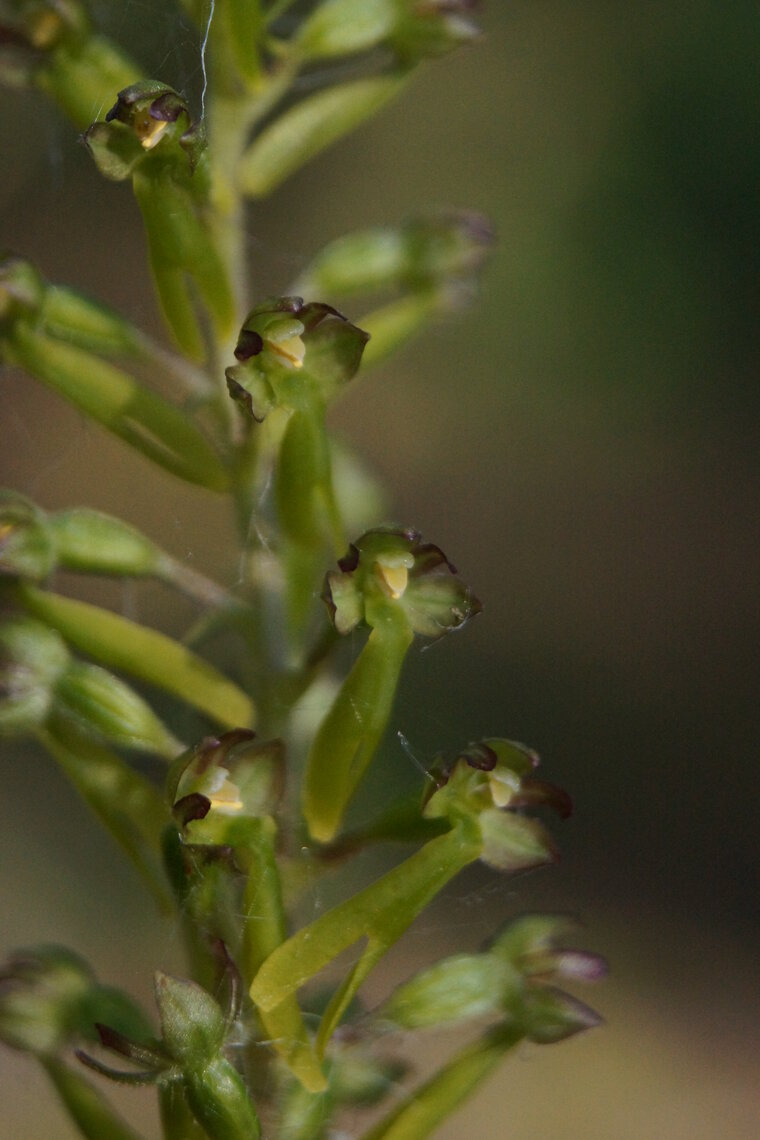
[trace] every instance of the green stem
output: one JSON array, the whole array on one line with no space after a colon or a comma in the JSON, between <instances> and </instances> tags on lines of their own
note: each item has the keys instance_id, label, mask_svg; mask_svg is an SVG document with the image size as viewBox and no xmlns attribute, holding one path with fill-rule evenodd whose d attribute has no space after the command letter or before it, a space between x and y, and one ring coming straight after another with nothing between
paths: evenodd
<instances>
[{"instance_id":1,"label":"green stem","mask_svg":"<svg viewBox=\"0 0 760 1140\"><path fill-rule=\"evenodd\" d=\"M204 606L212 608L233 608L239 606L238 602L222 587L202 573L190 567L167 554L163 553L159 560L156 573L161 579Z\"/></svg>"},{"instance_id":2,"label":"green stem","mask_svg":"<svg viewBox=\"0 0 760 1140\"><path fill-rule=\"evenodd\" d=\"M280 877L275 852L276 826L270 817L247 821L245 840L235 848L246 861L247 878L243 901L243 938L241 966L247 988L263 963L285 940L287 932ZM291 995L278 1009L276 1014L265 1026L275 1049L306 1088L313 1092L321 1092L325 1086L325 1079L307 1032L295 995Z\"/></svg>"},{"instance_id":3,"label":"green stem","mask_svg":"<svg viewBox=\"0 0 760 1140\"><path fill-rule=\"evenodd\" d=\"M159 1106L163 1140L207 1140L207 1133L196 1120L188 1106L182 1081L174 1080L159 1083Z\"/></svg>"},{"instance_id":4,"label":"green stem","mask_svg":"<svg viewBox=\"0 0 760 1140\"><path fill-rule=\"evenodd\" d=\"M454 1059L414 1092L410 1098L362 1136L360 1140L424 1140L466 1100L493 1071L507 1051L513 1048L522 1040L524 1034L520 1026L509 1025L495 1027L479 1041L463 1049Z\"/></svg>"},{"instance_id":5,"label":"green stem","mask_svg":"<svg viewBox=\"0 0 760 1140\"><path fill-rule=\"evenodd\" d=\"M43 1066L70 1116L86 1140L140 1140L138 1134L119 1118L100 1092L75 1070L53 1056L42 1059Z\"/></svg>"}]
</instances>

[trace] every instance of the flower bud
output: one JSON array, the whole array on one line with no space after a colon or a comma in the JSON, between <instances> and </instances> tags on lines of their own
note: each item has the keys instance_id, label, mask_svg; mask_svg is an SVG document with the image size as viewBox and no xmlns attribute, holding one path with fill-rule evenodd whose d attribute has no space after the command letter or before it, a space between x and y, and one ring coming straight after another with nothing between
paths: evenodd
<instances>
[{"instance_id":1,"label":"flower bud","mask_svg":"<svg viewBox=\"0 0 760 1140\"><path fill-rule=\"evenodd\" d=\"M49 521L44 513L29 500L13 492L0 492L0 575L23 578L34 581L41 581L49 576L56 564L56 548Z\"/></svg>"},{"instance_id":2,"label":"flower bud","mask_svg":"<svg viewBox=\"0 0 760 1140\"><path fill-rule=\"evenodd\" d=\"M507 984L513 981L514 973L506 962L488 954L461 954L443 960L423 971L396 989L389 1000L377 1013L379 1020L404 1029L428 1028L491 1014L500 1008L500 997Z\"/></svg>"},{"instance_id":3,"label":"flower bud","mask_svg":"<svg viewBox=\"0 0 760 1140\"><path fill-rule=\"evenodd\" d=\"M304 289L329 296L348 295L361 291L374 291L390 288L417 291L468 279L478 272L493 242L493 229L485 217L472 211L449 209L437 209L407 219L398 227L379 227L345 235L324 247L305 272L301 284Z\"/></svg>"},{"instance_id":4,"label":"flower bud","mask_svg":"<svg viewBox=\"0 0 760 1140\"><path fill-rule=\"evenodd\" d=\"M215 1000L199 985L189 980L169 976L157 971L154 981L154 992L160 1015L163 1043L172 1059L182 1067L201 1067L209 1058L217 1053L223 1044L226 1029L224 1014Z\"/></svg>"},{"instance_id":5,"label":"flower bud","mask_svg":"<svg viewBox=\"0 0 760 1140\"><path fill-rule=\"evenodd\" d=\"M525 915L511 922L494 940L491 948L492 952L510 962L527 980L544 981L555 980L592 982L604 977L606 973L606 963L599 955L567 948L564 941L575 925L564 916L548 915Z\"/></svg>"},{"instance_id":6,"label":"flower bud","mask_svg":"<svg viewBox=\"0 0 760 1140\"><path fill-rule=\"evenodd\" d=\"M14 255L4 254L0 259L0 330L3 330L20 317L36 319L42 305L45 291L43 279L31 263Z\"/></svg>"},{"instance_id":7,"label":"flower bud","mask_svg":"<svg viewBox=\"0 0 760 1140\"><path fill-rule=\"evenodd\" d=\"M162 553L147 537L122 520L95 510L84 508L73 508L49 516L50 529L57 551L60 565L70 570L92 573L139 576L159 573L162 565Z\"/></svg>"},{"instance_id":8,"label":"flower bud","mask_svg":"<svg viewBox=\"0 0 760 1140\"><path fill-rule=\"evenodd\" d=\"M404 10L392 40L392 46L404 62L415 62L422 58L438 56L476 39L480 33L480 29L467 15L477 7L478 0L405 0L403 6Z\"/></svg>"},{"instance_id":9,"label":"flower bud","mask_svg":"<svg viewBox=\"0 0 760 1140\"><path fill-rule=\"evenodd\" d=\"M65 1045L76 1028L78 1008L94 981L94 975L84 960L70 951L50 946L17 953L3 968L0 974L0 1037L6 1045L39 1055L56 1052Z\"/></svg>"},{"instance_id":10,"label":"flower bud","mask_svg":"<svg viewBox=\"0 0 760 1140\"><path fill-rule=\"evenodd\" d=\"M338 57L371 50L382 45L390 46L405 62L414 62L427 56L439 55L475 37L479 29L464 15L475 6L473 0L363 0L360 18L354 0L324 0L304 24L296 40L296 47L306 59L316 59Z\"/></svg>"},{"instance_id":11,"label":"flower bud","mask_svg":"<svg viewBox=\"0 0 760 1140\"><path fill-rule=\"evenodd\" d=\"M181 749L181 745L165 727L145 701L123 681L99 666L87 662L71 661L55 682L54 709L57 714L118 746L157 753L172 760Z\"/></svg>"},{"instance_id":12,"label":"flower bud","mask_svg":"<svg viewBox=\"0 0 760 1140\"><path fill-rule=\"evenodd\" d=\"M243 157L238 172L238 183L242 192L254 197L264 197L308 161L373 115L403 90L408 78L406 71L362 78L333 86L309 96L284 112L258 136Z\"/></svg>"},{"instance_id":13,"label":"flower bud","mask_svg":"<svg viewBox=\"0 0 760 1140\"><path fill-rule=\"evenodd\" d=\"M48 284L45 292L42 315L44 326L51 335L99 354L108 356L123 355L137 355L143 350L139 333L128 321L113 311L68 287Z\"/></svg>"},{"instance_id":14,"label":"flower bud","mask_svg":"<svg viewBox=\"0 0 760 1140\"><path fill-rule=\"evenodd\" d=\"M157 972L155 976L155 993L161 1021L163 1044L168 1055L179 1070L184 1084L184 1091L193 1114L212 1140L258 1140L260 1128L256 1113L238 1073L222 1054L226 1030L226 1019L217 1002L201 987L194 982Z\"/></svg>"},{"instance_id":15,"label":"flower bud","mask_svg":"<svg viewBox=\"0 0 760 1140\"><path fill-rule=\"evenodd\" d=\"M64 674L70 663L70 656L62 637L45 625L32 619L19 617L5 622L0 628L0 735L23 734L34 730L44 723L52 707L56 682Z\"/></svg>"},{"instance_id":16,"label":"flower bud","mask_svg":"<svg viewBox=\"0 0 760 1140\"><path fill-rule=\"evenodd\" d=\"M97 1040L95 1023L105 1021L117 1027L120 1032L145 1038L151 1031L140 1010L127 995L116 989L98 983L89 965L76 954L58 946L42 946L16 953L0 971L0 1039L10 1046L41 1056L52 1055L72 1043Z\"/></svg>"},{"instance_id":17,"label":"flower bud","mask_svg":"<svg viewBox=\"0 0 760 1140\"><path fill-rule=\"evenodd\" d=\"M28 499L11 492L0 492L0 574L35 581L45 580L58 566L80 572L140 576L160 573L164 566L164 555L154 544L137 530L121 520L88 508L77 508L48 515Z\"/></svg>"},{"instance_id":18,"label":"flower bud","mask_svg":"<svg viewBox=\"0 0 760 1140\"><path fill-rule=\"evenodd\" d=\"M397 1059L374 1057L367 1047L355 1046L348 1048L331 1050L330 1092L340 1104L371 1106L379 1101L397 1086L409 1066Z\"/></svg>"},{"instance_id":19,"label":"flower bud","mask_svg":"<svg viewBox=\"0 0 760 1140\"><path fill-rule=\"evenodd\" d=\"M6 253L0 260L0 328L4 323L7 327L16 319L32 321L37 331L44 331L53 337L103 355L134 355L142 350L140 335L130 323L116 313L69 288L50 284L29 261Z\"/></svg>"},{"instance_id":20,"label":"flower bud","mask_svg":"<svg viewBox=\"0 0 760 1140\"><path fill-rule=\"evenodd\" d=\"M537 1044L554 1044L589 1029L597 1027L602 1023L602 1018L593 1009L569 995L551 987L543 987L530 993L526 1000L522 1018L525 1035Z\"/></svg>"}]
</instances>

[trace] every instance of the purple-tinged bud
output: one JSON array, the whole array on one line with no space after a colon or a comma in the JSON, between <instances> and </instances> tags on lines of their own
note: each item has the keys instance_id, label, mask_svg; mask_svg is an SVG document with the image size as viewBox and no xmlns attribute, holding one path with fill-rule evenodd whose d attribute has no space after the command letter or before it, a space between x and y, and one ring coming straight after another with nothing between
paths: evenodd
<instances>
[{"instance_id":1,"label":"purple-tinged bud","mask_svg":"<svg viewBox=\"0 0 760 1140\"><path fill-rule=\"evenodd\" d=\"M72 661L69 652L61 636L42 623L29 618L17 617L0 626L0 736L22 734L33 731L44 724L52 708L56 683L65 673Z\"/></svg>"},{"instance_id":2,"label":"purple-tinged bud","mask_svg":"<svg viewBox=\"0 0 760 1140\"><path fill-rule=\"evenodd\" d=\"M12 492L0 492L0 575L21 578L33 581L42 581L50 575L56 564L56 554L54 541L48 519L42 511L26 498Z\"/></svg>"},{"instance_id":3,"label":"purple-tinged bud","mask_svg":"<svg viewBox=\"0 0 760 1140\"><path fill-rule=\"evenodd\" d=\"M16 953L0 971L0 1039L10 1046L41 1056L52 1056L67 1046L80 1042L97 1040L96 1023L104 1019L116 1027L116 1031L145 1039L151 1031L140 1010L127 995L116 989L99 983L88 964L76 954L58 946L41 946Z\"/></svg>"}]
</instances>

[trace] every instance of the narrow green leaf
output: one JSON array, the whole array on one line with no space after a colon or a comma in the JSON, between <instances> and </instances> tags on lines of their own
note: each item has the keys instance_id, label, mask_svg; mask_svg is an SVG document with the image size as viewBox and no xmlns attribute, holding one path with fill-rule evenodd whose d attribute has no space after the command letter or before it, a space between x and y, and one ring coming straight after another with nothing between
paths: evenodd
<instances>
[{"instance_id":1,"label":"narrow green leaf","mask_svg":"<svg viewBox=\"0 0 760 1140\"><path fill-rule=\"evenodd\" d=\"M51 55L45 65L37 70L34 77L36 85L57 102L78 129L83 130L110 106L115 93L138 80L142 74L140 68L108 40L100 36L89 36L85 41L67 48L63 45Z\"/></svg>"},{"instance_id":2,"label":"narrow green leaf","mask_svg":"<svg viewBox=\"0 0 760 1140\"><path fill-rule=\"evenodd\" d=\"M374 629L321 724L311 747L304 780L303 811L311 834L321 842L329 842L338 831L344 812L379 744L387 724L405 655L413 639L412 630L402 621L395 630L389 625Z\"/></svg>"},{"instance_id":3,"label":"narrow green leaf","mask_svg":"<svg viewBox=\"0 0 760 1140\"><path fill-rule=\"evenodd\" d=\"M165 878L160 869L161 834L167 820L167 811L158 790L117 755L68 723L55 718L39 735L42 742L104 827L127 854L164 910L170 910L170 901Z\"/></svg>"},{"instance_id":4,"label":"narrow green leaf","mask_svg":"<svg viewBox=\"0 0 760 1140\"><path fill-rule=\"evenodd\" d=\"M120 1119L99 1091L75 1070L53 1056L44 1058L43 1065L59 1096L85 1140L140 1140L139 1135Z\"/></svg>"},{"instance_id":5,"label":"narrow green leaf","mask_svg":"<svg viewBox=\"0 0 760 1140\"><path fill-rule=\"evenodd\" d=\"M26 586L20 586L16 594L27 609L60 632L67 641L109 667L126 672L177 696L225 727L250 727L255 715L253 703L243 691L208 663L166 635L90 604Z\"/></svg>"},{"instance_id":6,"label":"narrow green leaf","mask_svg":"<svg viewBox=\"0 0 760 1140\"><path fill-rule=\"evenodd\" d=\"M198 429L181 410L139 384L128 374L110 364L72 345L45 336L18 321L7 343L6 352L10 361L20 365L75 406L158 464L183 479L216 491L225 491L229 484L229 476L217 454Z\"/></svg>"},{"instance_id":7,"label":"narrow green leaf","mask_svg":"<svg viewBox=\"0 0 760 1140\"><path fill-rule=\"evenodd\" d=\"M255 197L265 196L306 162L359 125L397 95L405 86L408 76L404 73L361 79L330 88L309 97L284 113L256 139L242 159L238 177L241 191Z\"/></svg>"},{"instance_id":8,"label":"narrow green leaf","mask_svg":"<svg viewBox=\"0 0 760 1140\"><path fill-rule=\"evenodd\" d=\"M323 1018L317 1045L321 1053L345 1010L370 970L444 885L465 866L480 856L479 836L464 825L432 840L412 856L365 889L300 930L274 951L260 969L250 989L251 997L265 1016L277 1007L341 953L363 937L367 939L366 946L353 969L334 997Z\"/></svg>"},{"instance_id":9,"label":"narrow green leaf","mask_svg":"<svg viewBox=\"0 0 760 1140\"><path fill-rule=\"evenodd\" d=\"M524 1034L519 1027L509 1026L496 1028L485 1035L481 1041L465 1048L446 1066L414 1092L409 1099L362 1136L360 1140L424 1140L466 1100L493 1071L505 1053L519 1043Z\"/></svg>"},{"instance_id":10,"label":"narrow green leaf","mask_svg":"<svg viewBox=\"0 0 760 1140\"><path fill-rule=\"evenodd\" d=\"M261 0L222 0L220 15L231 55L240 74L249 83L254 83L261 75L260 47L264 32L264 19Z\"/></svg>"},{"instance_id":11,"label":"narrow green leaf","mask_svg":"<svg viewBox=\"0 0 760 1140\"><path fill-rule=\"evenodd\" d=\"M172 735L147 703L131 686L108 670L87 661L72 660L54 685L52 709L74 723L85 733L91 732L113 745L134 750L153 753L171 761L183 748L182 742Z\"/></svg>"},{"instance_id":12,"label":"narrow green leaf","mask_svg":"<svg viewBox=\"0 0 760 1140\"><path fill-rule=\"evenodd\" d=\"M364 353L363 364L364 369L378 363L416 334L428 320L436 315L442 307L440 295L433 289L406 295L361 316L361 325L370 333L370 339Z\"/></svg>"}]
</instances>

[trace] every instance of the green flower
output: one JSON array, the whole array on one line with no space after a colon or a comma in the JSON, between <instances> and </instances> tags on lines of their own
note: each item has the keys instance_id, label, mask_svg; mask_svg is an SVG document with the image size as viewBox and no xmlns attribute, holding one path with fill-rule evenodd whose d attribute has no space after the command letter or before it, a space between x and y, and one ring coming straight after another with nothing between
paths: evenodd
<instances>
[{"instance_id":1,"label":"green flower","mask_svg":"<svg viewBox=\"0 0 760 1140\"><path fill-rule=\"evenodd\" d=\"M196 747L182 754L171 767L167 779L167 797L175 818L186 841L196 845L223 845L233 839L237 820L261 818L270 814L276 806L282 790L284 757L284 747L281 741L258 742L253 732L242 728L223 733L219 738L209 737Z\"/></svg>"},{"instance_id":2,"label":"green flower","mask_svg":"<svg viewBox=\"0 0 760 1140\"><path fill-rule=\"evenodd\" d=\"M231 397L255 420L260 422L277 406L294 411L309 408L315 403L326 404L338 390L356 374L368 336L331 306L320 302L304 303L300 296L267 299L250 311L241 329L234 353L238 363L226 369L227 384Z\"/></svg>"},{"instance_id":3,"label":"green flower","mask_svg":"<svg viewBox=\"0 0 760 1140\"><path fill-rule=\"evenodd\" d=\"M369 638L321 724L310 750L304 786L304 813L312 835L323 843L332 839L340 825L344 811L379 744L387 724L405 656L416 634L436 638L462 626L482 608L438 546L423 542L417 531L376 529L365 533L339 562L339 570L327 574L323 596L337 632L347 634L362 622L371 628Z\"/></svg>"}]
</instances>

